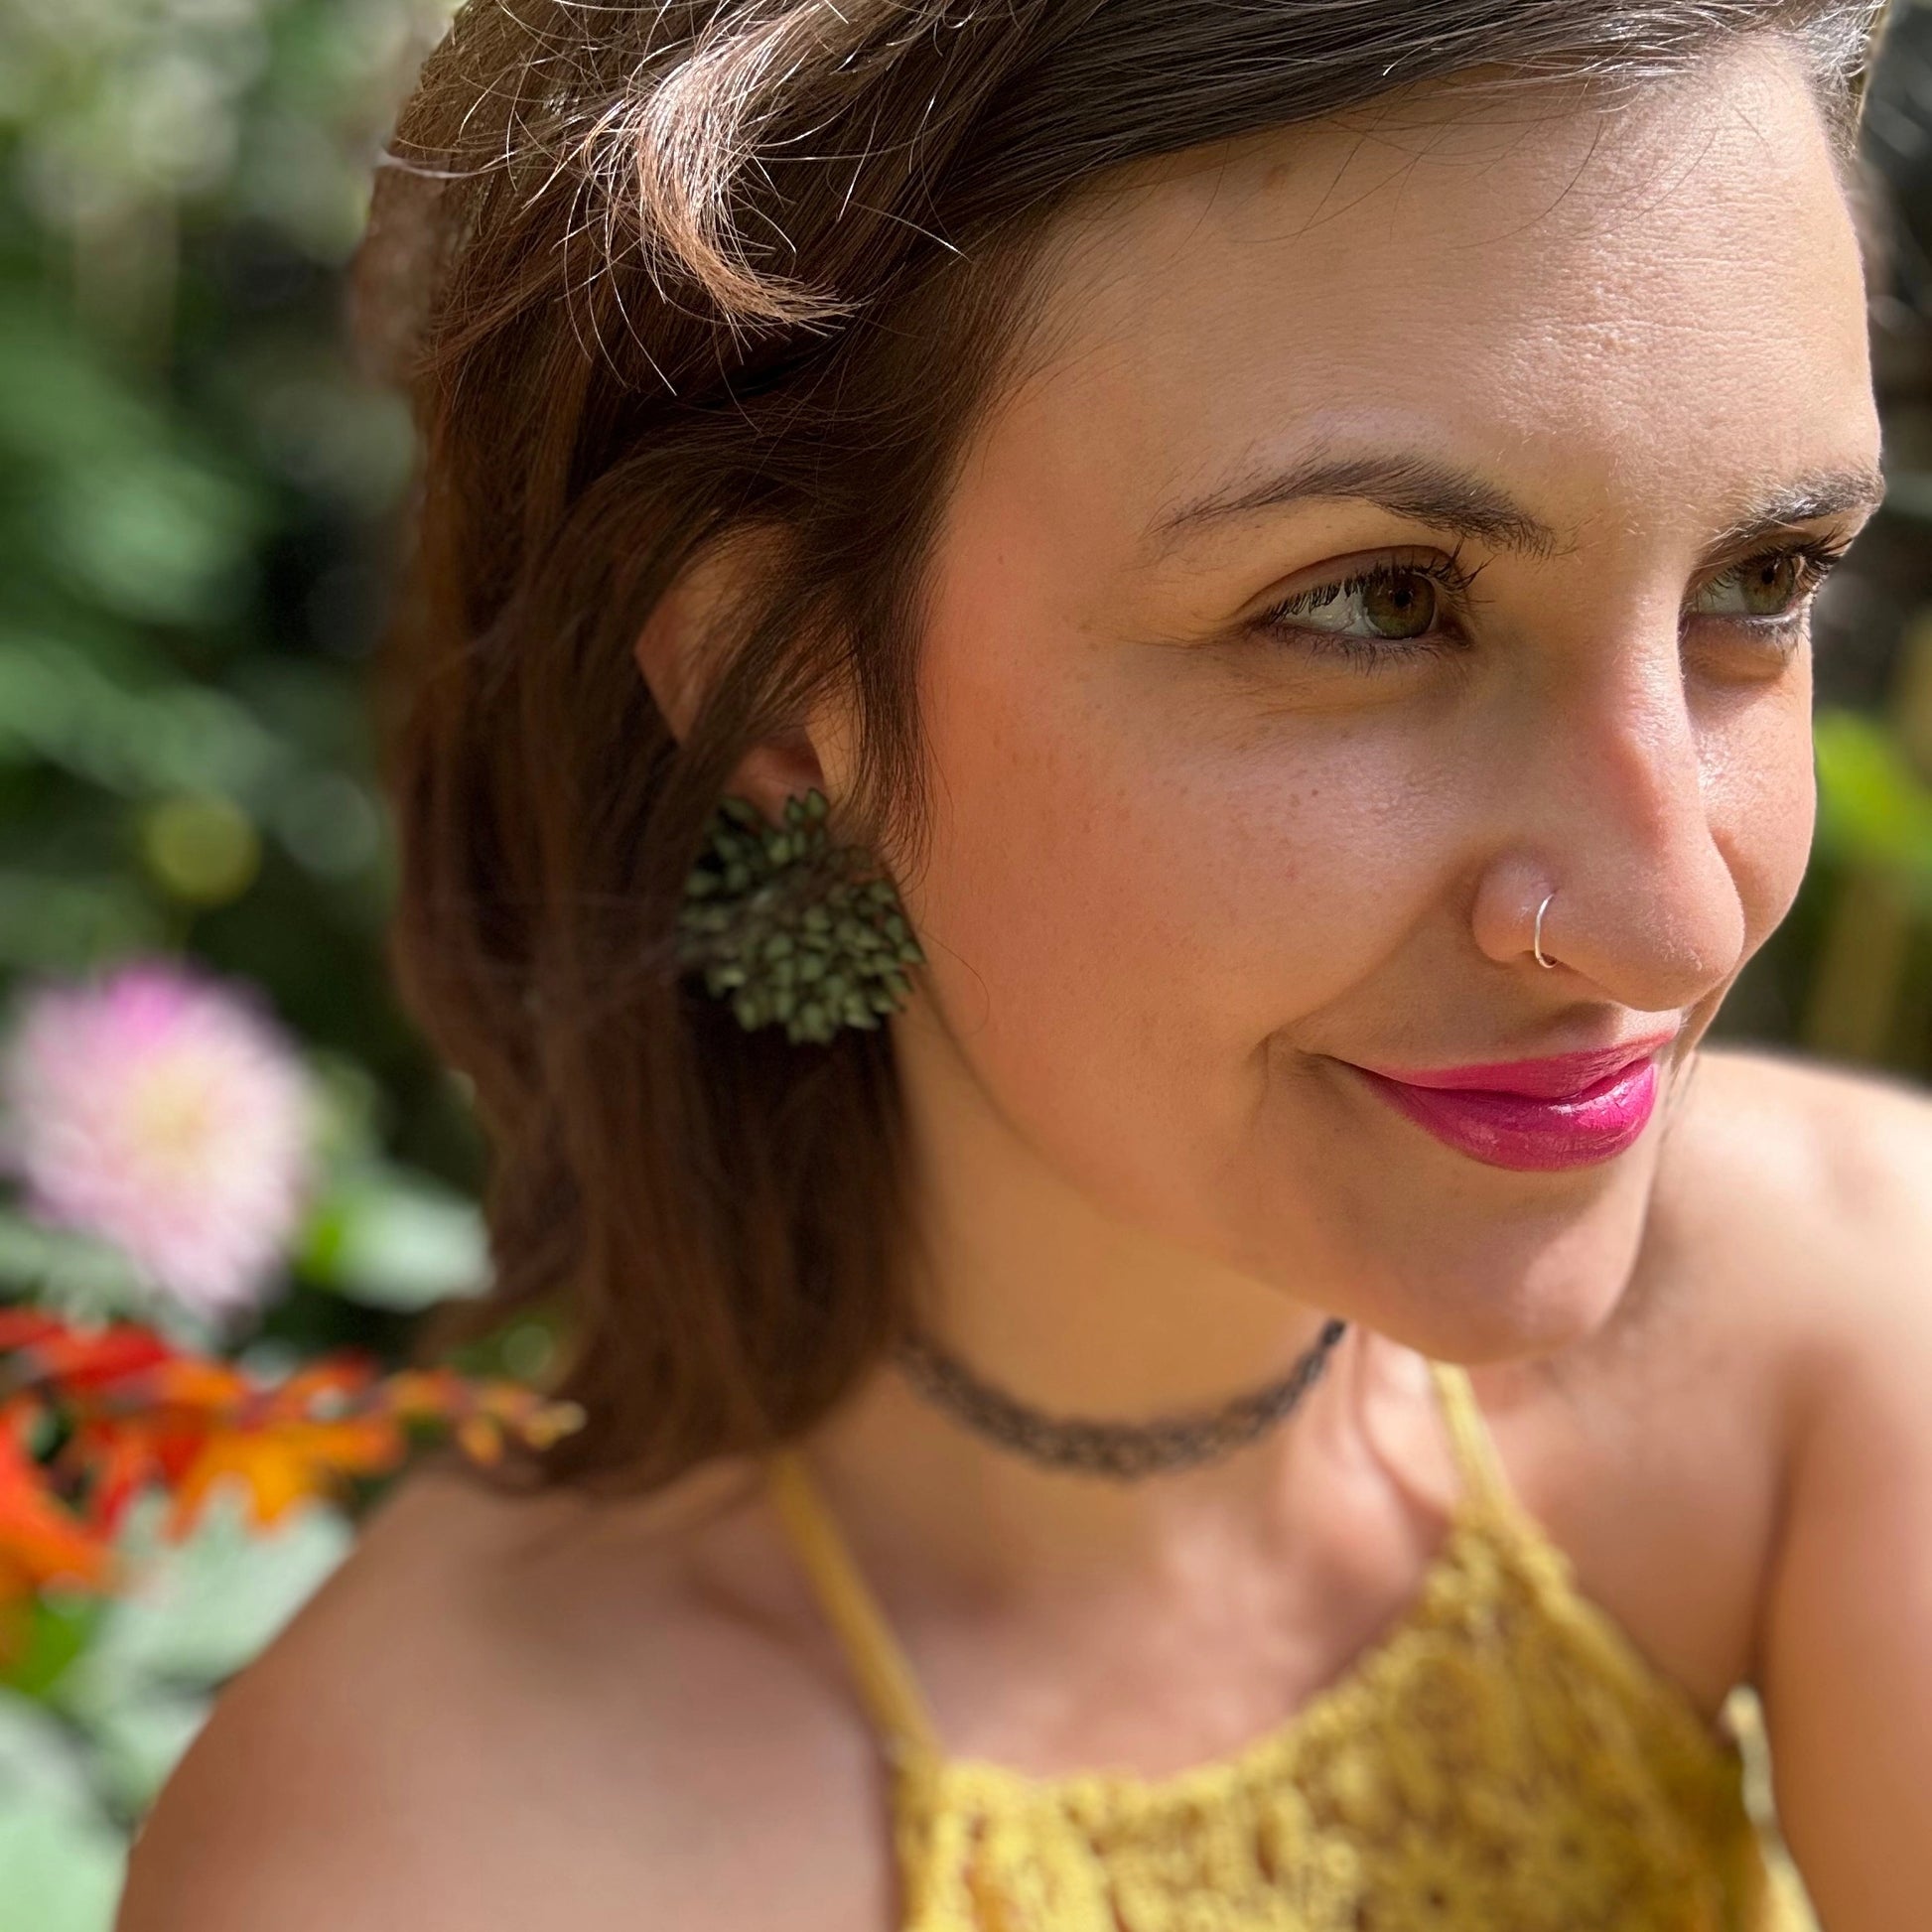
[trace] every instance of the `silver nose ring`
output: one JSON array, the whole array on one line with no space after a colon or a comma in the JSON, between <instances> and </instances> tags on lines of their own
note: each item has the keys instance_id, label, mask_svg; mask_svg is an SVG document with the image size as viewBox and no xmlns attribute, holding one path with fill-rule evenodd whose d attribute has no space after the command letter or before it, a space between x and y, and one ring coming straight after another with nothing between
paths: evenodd
<instances>
[{"instance_id":1,"label":"silver nose ring","mask_svg":"<svg viewBox=\"0 0 1932 1932\"><path fill-rule=\"evenodd\" d=\"M1541 935L1545 909L1554 897L1554 892L1547 896L1539 906L1536 913L1533 941L1533 951L1539 965L1547 969L1553 969L1556 962L1544 956L1541 946Z\"/></svg>"}]
</instances>

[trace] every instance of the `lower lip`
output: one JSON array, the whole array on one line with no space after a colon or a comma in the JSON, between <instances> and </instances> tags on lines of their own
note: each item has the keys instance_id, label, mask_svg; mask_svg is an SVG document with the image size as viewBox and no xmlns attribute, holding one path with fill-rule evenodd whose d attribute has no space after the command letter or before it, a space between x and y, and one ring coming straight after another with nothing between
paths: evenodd
<instances>
[{"instance_id":1,"label":"lower lip","mask_svg":"<svg viewBox=\"0 0 1932 1932\"><path fill-rule=\"evenodd\" d=\"M1414 1086L1348 1063L1380 1098L1449 1147L1487 1165L1521 1171L1555 1171L1595 1164L1614 1158L1638 1140L1655 1109L1658 1081L1656 1062L1648 1057L1567 1099L1547 1100L1477 1089L1443 1089Z\"/></svg>"}]
</instances>

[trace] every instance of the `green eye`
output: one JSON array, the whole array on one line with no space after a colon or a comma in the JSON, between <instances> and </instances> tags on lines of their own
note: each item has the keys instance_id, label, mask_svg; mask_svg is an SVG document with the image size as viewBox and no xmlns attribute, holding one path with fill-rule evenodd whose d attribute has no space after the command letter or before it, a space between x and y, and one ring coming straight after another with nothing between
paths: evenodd
<instances>
[{"instance_id":1,"label":"green eye","mask_svg":"<svg viewBox=\"0 0 1932 1932\"><path fill-rule=\"evenodd\" d=\"M1393 641L1407 641L1427 636L1436 630L1443 616L1443 591L1431 576L1416 568L1384 568L1338 584L1319 587L1288 601L1273 614L1274 620L1304 629Z\"/></svg>"},{"instance_id":2,"label":"green eye","mask_svg":"<svg viewBox=\"0 0 1932 1932\"><path fill-rule=\"evenodd\" d=\"M1424 635L1435 627L1439 614L1437 585L1418 572L1398 573L1365 586L1359 595L1364 616L1379 636L1402 639Z\"/></svg>"},{"instance_id":3,"label":"green eye","mask_svg":"<svg viewBox=\"0 0 1932 1932\"><path fill-rule=\"evenodd\" d=\"M1824 571L1805 553L1793 549L1765 554L1736 564L1709 582L1690 606L1694 615L1763 621L1792 617L1821 580Z\"/></svg>"}]
</instances>

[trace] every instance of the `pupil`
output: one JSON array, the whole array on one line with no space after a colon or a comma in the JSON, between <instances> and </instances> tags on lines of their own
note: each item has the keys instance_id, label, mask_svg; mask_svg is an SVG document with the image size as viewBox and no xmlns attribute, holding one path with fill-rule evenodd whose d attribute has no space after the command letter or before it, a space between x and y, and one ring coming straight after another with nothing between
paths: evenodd
<instances>
[{"instance_id":1,"label":"pupil","mask_svg":"<svg viewBox=\"0 0 1932 1932\"><path fill-rule=\"evenodd\" d=\"M1766 561L1750 572L1746 580L1746 600L1753 616L1775 616L1781 614L1789 603L1795 587L1798 560L1788 556Z\"/></svg>"},{"instance_id":2,"label":"pupil","mask_svg":"<svg viewBox=\"0 0 1932 1932\"><path fill-rule=\"evenodd\" d=\"M1367 587L1363 593L1363 612L1378 634L1395 639L1411 638L1427 634L1434 627L1437 617L1437 592L1433 581L1414 572L1394 574Z\"/></svg>"}]
</instances>

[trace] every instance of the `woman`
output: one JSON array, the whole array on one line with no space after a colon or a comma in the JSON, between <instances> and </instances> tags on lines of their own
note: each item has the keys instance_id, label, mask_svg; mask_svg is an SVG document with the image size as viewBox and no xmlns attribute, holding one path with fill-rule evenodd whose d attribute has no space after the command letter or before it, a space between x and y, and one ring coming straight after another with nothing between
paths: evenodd
<instances>
[{"instance_id":1,"label":"woman","mask_svg":"<svg viewBox=\"0 0 1932 1932\"><path fill-rule=\"evenodd\" d=\"M405 1927L966 1929L1790 1927L1739 1805L1726 1693L1762 1689L1787 1838L1830 1932L1903 1932L1931 1888L1932 1108L1898 1084L1699 1041L1799 889L1813 820L1808 605L1880 494L1846 156L1867 9L1755 0L1343 0L728 1L685 9L475 0L407 108L366 260L370 290L408 296L427 466L395 719L405 987L490 1126L500 1298L561 1311L585 1424L523 1489L426 1470L222 1709L163 1799L135 1858L124 1932Z\"/></svg>"}]
</instances>

